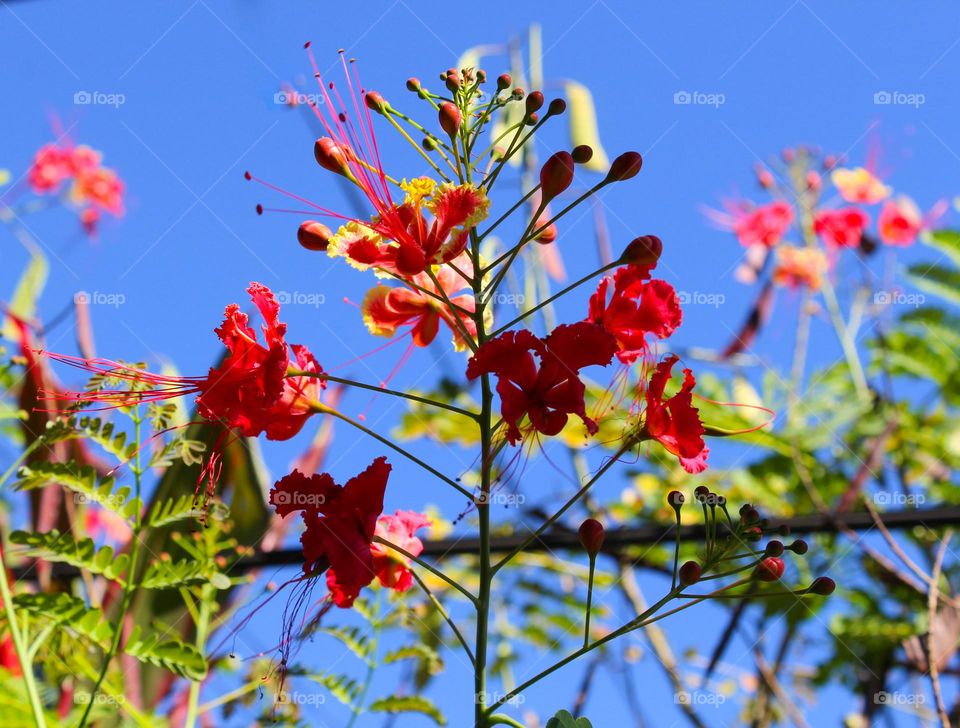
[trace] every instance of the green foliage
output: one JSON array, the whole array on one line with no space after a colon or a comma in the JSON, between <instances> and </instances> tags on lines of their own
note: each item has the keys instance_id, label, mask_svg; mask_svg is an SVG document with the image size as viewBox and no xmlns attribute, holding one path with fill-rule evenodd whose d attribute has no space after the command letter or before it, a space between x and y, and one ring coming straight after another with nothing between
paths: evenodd
<instances>
[{"instance_id":1,"label":"green foliage","mask_svg":"<svg viewBox=\"0 0 960 728\"><path fill-rule=\"evenodd\" d=\"M548 720L545 728L592 728L592 725L588 719L584 717L574 718L572 714L565 710L561 710L553 717Z\"/></svg>"},{"instance_id":2,"label":"green foliage","mask_svg":"<svg viewBox=\"0 0 960 728\"><path fill-rule=\"evenodd\" d=\"M433 702L422 696L411 696L396 695L374 700L367 709L371 712L378 712L394 714L409 713L418 713L426 716L433 720L437 725L443 726L447 725L447 720Z\"/></svg>"},{"instance_id":3,"label":"green foliage","mask_svg":"<svg viewBox=\"0 0 960 728\"><path fill-rule=\"evenodd\" d=\"M10 534L10 541L15 544L27 547L27 554L41 557L49 561L65 563L86 570L92 574L101 575L113 581L120 581L130 563L128 554L116 554L113 548L109 546L97 548L93 540L89 538L77 540L56 530L45 533L37 533L21 531L15 531Z\"/></svg>"},{"instance_id":4,"label":"green foliage","mask_svg":"<svg viewBox=\"0 0 960 728\"><path fill-rule=\"evenodd\" d=\"M78 494L76 502L86 504L93 503L109 509L131 521L135 520L142 507L141 501L137 498L132 497L130 488L125 486L115 489L115 480L111 477L100 478L92 465L80 465L73 463L39 462L33 465L21 468L15 487L24 490L34 490L52 484L60 485Z\"/></svg>"},{"instance_id":5,"label":"green foliage","mask_svg":"<svg viewBox=\"0 0 960 728\"><path fill-rule=\"evenodd\" d=\"M66 593L49 594L43 593L23 593L15 596L14 601L16 608L48 620L56 625L68 628L77 634L88 639L105 651L114 637L114 627L105 621L101 610L87 606L83 600Z\"/></svg>"},{"instance_id":6,"label":"green foliage","mask_svg":"<svg viewBox=\"0 0 960 728\"><path fill-rule=\"evenodd\" d=\"M161 667L178 675L193 680L203 680L207 674L207 663L202 654L192 645L187 644L175 638L162 637L155 633L143 637L139 625L136 625L125 645L125 653L145 663Z\"/></svg>"}]
</instances>

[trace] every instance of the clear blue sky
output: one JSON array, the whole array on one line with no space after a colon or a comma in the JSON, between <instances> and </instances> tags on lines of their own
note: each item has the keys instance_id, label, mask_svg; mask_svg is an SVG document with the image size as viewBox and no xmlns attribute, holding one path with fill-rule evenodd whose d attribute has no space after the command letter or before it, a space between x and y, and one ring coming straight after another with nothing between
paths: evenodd
<instances>
[{"instance_id":1,"label":"clear blue sky","mask_svg":"<svg viewBox=\"0 0 960 728\"><path fill-rule=\"evenodd\" d=\"M283 291L322 294L326 303L285 309L291 340L309 344L326 367L342 363L380 343L366 337L357 311L340 300L359 300L371 279L295 245L296 217L254 215L256 202L278 202L242 178L245 169L334 208L348 204L335 182L312 161L313 133L301 115L273 102L281 83L311 80L302 42L310 39L321 63L333 67L340 46L360 60L363 80L406 110L417 109L403 82L412 74L431 81L469 46L501 42L533 21L542 22L547 79L573 78L590 86L595 95L604 145L610 154L633 147L646 155L642 175L605 196L615 249L637 234L656 233L666 242L662 274L680 290L725 294L725 305L688 307L677 346L721 347L743 316L750 297L730 276L741 250L728 234L709 228L698 209L730 196L754 194L751 165L788 145L806 142L863 161L872 138L882 143L881 170L925 207L960 190L960 106L954 85L960 73L960 7L953 3L827 2L552 3L491 2L476 4L393 2L327 3L209 0L137 3L22 0L0 6L0 47L4 48L2 166L17 174L26 168L35 149L53 138L56 123L72 129L71 138L100 148L127 183L127 216L107 225L95 246L73 234L67 216L47 215L30 224L53 262L41 313L51 318L80 290L123 294L126 303L92 310L99 355L132 359L171 359L184 373L202 373L218 352L212 332L226 303L243 300L243 288L253 279ZM402 387L463 371L458 357L427 351L419 354L394 382ZM568 270L585 273L596 261L588 217L564 229L561 243ZM387 507L420 507L426 502L447 503L442 493L412 486L422 480L408 465L400 463ZM676 715L658 671L649 660L636 670L641 687L658 686L644 706L651 725L670 725ZM370 445L341 429L331 469L345 477L369 462ZM26 259L10 238L0 245L0 291L10 291ZM309 438L308 432L293 443L265 447L272 473L282 473ZM529 695L536 705L574 691L577 668ZM587 710L601 725L626 725L603 713L621 686L602 685ZM855 706L854 699L836 690L811 714L832 721ZM360 364L353 374L371 381L389 372L400 348ZM438 699L459 726L466 722L459 710L469 689L448 685ZM767 334L764 352L784 362L793 332L782 327ZM722 106L676 105L673 96L682 91L724 95ZM876 105L876 92L923 94L922 106ZM120 106L74 104L77 92L124 95ZM401 410L381 397L369 416L385 430ZM832 360L837 354L826 334L818 340L813 362ZM71 330L65 325L48 345L73 352ZM587 291L563 311L579 318ZM340 724L325 707L316 717L317 725ZM432 452L438 462L456 470L457 458ZM736 722L731 711L720 710L717 726ZM368 399L356 396L350 404L361 411ZM543 144L564 144L561 132ZM507 69L487 64L490 74Z\"/></svg>"}]
</instances>

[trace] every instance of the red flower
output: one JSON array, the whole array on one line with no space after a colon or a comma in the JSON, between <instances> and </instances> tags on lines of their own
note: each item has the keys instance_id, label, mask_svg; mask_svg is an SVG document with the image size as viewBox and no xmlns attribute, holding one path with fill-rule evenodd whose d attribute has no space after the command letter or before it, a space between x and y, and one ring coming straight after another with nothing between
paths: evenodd
<instances>
[{"instance_id":1,"label":"red flower","mask_svg":"<svg viewBox=\"0 0 960 728\"><path fill-rule=\"evenodd\" d=\"M777 201L764 205L758 206L750 210L736 214L731 227L744 247L760 244L769 248L778 244L787 232L794 219L794 212L791 205L783 201Z\"/></svg>"},{"instance_id":2,"label":"red flower","mask_svg":"<svg viewBox=\"0 0 960 728\"><path fill-rule=\"evenodd\" d=\"M647 269L636 266L625 266L617 270L614 277L604 276L589 302L589 312L587 320L604 327L616 340L620 350L616 355L622 363L631 364L648 351L646 336L652 335L660 339L669 337L682 322L682 313L676 293L670 284L661 280L645 280L649 275ZM608 302L608 289L612 282L613 290Z\"/></svg>"},{"instance_id":3,"label":"red flower","mask_svg":"<svg viewBox=\"0 0 960 728\"><path fill-rule=\"evenodd\" d=\"M454 348L459 351L466 349L467 345L461 333L461 325L472 337L476 337L476 325L468 313L476 310L473 294L455 295L468 286L461 275L445 264L438 268L435 274L445 294L453 304L464 310L452 309L441 300L416 289L401 287L376 286L367 293L361 307L365 323L372 334L390 337L396 334L398 328L407 325L412 326L413 341L417 346L424 347L430 344L438 333L440 321L444 321L453 332ZM439 294L439 289L425 272L413 277L411 282L423 290ZM462 255L454 261L458 269L468 275L472 272L471 262L468 255Z\"/></svg>"},{"instance_id":4,"label":"red flower","mask_svg":"<svg viewBox=\"0 0 960 728\"><path fill-rule=\"evenodd\" d=\"M646 392L646 405L643 435L645 439L654 439L668 451L677 456L682 467L690 473L699 473L706 469L706 461L709 451L703 439L704 429L699 417L699 412L692 404L692 391L695 386L695 379L690 369L684 369L684 380L679 392L668 399L664 399L666 383L670 380L673 365L680 359L672 354L658 364L649 381Z\"/></svg>"},{"instance_id":5,"label":"red flower","mask_svg":"<svg viewBox=\"0 0 960 728\"><path fill-rule=\"evenodd\" d=\"M908 246L912 244L925 225L924 217L918 207L910 198L903 196L895 200L890 200L885 203L878 217L878 227L879 237L885 244L899 246Z\"/></svg>"},{"instance_id":6,"label":"red flower","mask_svg":"<svg viewBox=\"0 0 960 728\"><path fill-rule=\"evenodd\" d=\"M264 319L264 344L258 343L256 333L236 303L226 307L224 323L215 331L229 352L220 365L211 369L206 377L185 377L150 373L129 365L102 359L88 359L48 353L51 358L108 378L132 383L128 390L107 389L59 393L58 398L102 408L114 408L196 394L198 411L204 418L238 430L242 435L252 437L265 432L268 439L285 440L297 434L309 416L315 412L314 406L325 383L316 377L286 375L290 368L321 374L322 369L307 347L285 343L286 325L278 321L279 306L271 291L261 284L252 283L247 290Z\"/></svg>"},{"instance_id":7,"label":"red flower","mask_svg":"<svg viewBox=\"0 0 960 728\"><path fill-rule=\"evenodd\" d=\"M304 556L304 571L308 576L328 566L326 578L332 600L337 606L346 608L351 606L363 587L369 584L375 576L372 542L377 528L377 519L383 509L383 498L391 467L384 457L379 457L364 471L350 480L342 487L337 485L329 474L315 474L309 477L295 470L277 482L271 490L270 501L280 516L284 517L295 511L301 510L306 528L301 538Z\"/></svg>"},{"instance_id":8,"label":"red flower","mask_svg":"<svg viewBox=\"0 0 960 728\"><path fill-rule=\"evenodd\" d=\"M28 172L28 180L33 190L38 194L44 194L54 192L67 180L73 177L74 171L71 161L71 156L68 150L55 144L46 144L36 152L31 166Z\"/></svg>"},{"instance_id":9,"label":"red flower","mask_svg":"<svg viewBox=\"0 0 960 728\"><path fill-rule=\"evenodd\" d=\"M413 534L419 529L431 525L430 519L423 514L412 511L398 511L393 515L381 516L377 522L375 535L401 548L413 556L419 556L423 549L423 542ZM410 588L413 582L409 558L381 543L373 543L371 549L373 556L373 569L380 583L385 587L402 592Z\"/></svg>"},{"instance_id":10,"label":"red flower","mask_svg":"<svg viewBox=\"0 0 960 728\"><path fill-rule=\"evenodd\" d=\"M858 208L854 207L847 207L836 210L825 210L817 212L814 222L814 232L828 245L839 247L858 247L864 232L870 221L868 215Z\"/></svg>"},{"instance_id":11,"label":"red flower","mask_svg":"<svg viewBox=\"0 0 960 728\"><path fill-rule=\"evenodd\" d=\"M608 365L618 348L616 339L602 327L588 321L558 327L544 340L525 330L507 332L483 344L469 362L466 374L471 381L484 374L495 374L498 378L497 391L501 399L501 414L507 426L506 439L514 445L524 437L520 425L525 416L529 418L528 428L549 436L558 434L566 424L569 415L575 414L582 420L592 435L598 430L597 424L585 413L585 386L578 376L581 369L589 365ZM539 368L533 355L539 357Z\"/></svg>"}]
</instances>

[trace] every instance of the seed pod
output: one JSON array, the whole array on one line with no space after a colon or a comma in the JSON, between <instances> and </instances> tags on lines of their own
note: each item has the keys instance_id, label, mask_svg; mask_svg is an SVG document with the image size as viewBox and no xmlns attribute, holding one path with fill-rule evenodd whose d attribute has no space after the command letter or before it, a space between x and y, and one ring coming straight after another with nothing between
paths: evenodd
<instances>
[{"instance_id":1,"label":"seed pod","mask_svg":"<svg viewBox=\"0 0 960 728\"><path fill-rule=\"evenodd\" d=\"M453 102L444 102L439 108L439 120L441 128L451 137L455 136L459 130L462 120L462 115L458 107Z\"/></svg>"},{"instance_id":2,"label":"seed pod","mask_svg":"<svg viewBox=\"0 0 960 728\"><path fill-rule=\"evenodd\" d=\"M641 169L642 165L642 157L639 152L631 151L619 155L612 163L605 180L607 182L614 182L627 180L637 175Z\"/></svg>"},{"instance_id":3,"label":"seed pod","mask_svg":"<svg viewBox=\"0 0 960 728\"><path fill-rule=\"evenodd\" d=\"M605 530L602 524L595 519L587 518L581 525L578 532L580 541L584 548L591 557L595 557L601 549L605 538Z\"/></svg>"},{"instance_id":4,"label":"seed pod","mask_svg":"<svg viewBox=\"0 0 960 728\"><path fill-rule=\"evenodd\" d=\"M679 567L678 575L680 584L684 586L689 586L695 584L700 580L702 573L702 569L699 563L695 561L687 561Z\"/></svg>"},{"instance_id":5,"label":"seed pod","mask_svg":"<svg viewBox=\"0 0 960 728\"><path fill-rule=\"evenodd\" d=\"M308 250L321 252L327 250L332 233L328 227L317 221L311 220L301 223L297 232L297 239L301 246Z\"/></svg>"},{"instance_id":6,"label":"seed pod","mask_svg":"<svg viewBox=\"0 0 960 728\"><path fill-rule=\"evenodd\" d=\"M571 153L562 150L552 155L543 166L540 173L540 179L542 199L542 205L553 199L568 188L573 181L574 169L574 163Z\"/></svg>"},{"instance_id":7,"label":"seed pod","mask_svg":"<svg viewBox=\"0 0 960 728\"><path fill-rule=\"evenodd\" d=\"M763 559L755 568L754 575L757 579L767 582L773 582L779 580L783 575L785 568L784 560L774 557Z\"/></svg>"},{"instance_id":8,"label":"seed pod","mask_svg":"<svg viewBox=\"0 0 960 728\"><path fill-rule=\"evenodd\" d=\"M655 266L662 253L663 245L659 237L652 235L647 235L636 238L628 244L620 258L620 263L651 267Z\"/></svg>"}]
</instances>

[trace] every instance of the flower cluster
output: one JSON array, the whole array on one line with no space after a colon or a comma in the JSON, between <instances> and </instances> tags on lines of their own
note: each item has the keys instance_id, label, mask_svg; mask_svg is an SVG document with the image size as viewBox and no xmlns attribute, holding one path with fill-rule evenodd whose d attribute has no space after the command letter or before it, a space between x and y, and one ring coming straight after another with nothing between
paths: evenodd
<instances>
[{"instance_id":1,"label":"flower cluster","mask_svg":"<svg viewBox=\"0 0 960 728\"><path fill-rule=\"evenodd\" d=\"M88 234L95 234L102 211L117 217L124 215L123 202L124 185L115 171L102 165L102 153L84 145L73 146L50 143L40 148L35 155L27 176L31 188L38 195L58 194L68 185L66 199L78 209L81 222Z\"/></svg>"},{"instance_id":2,"label":"flower cluster","mask_svg":"<svg viewBox=\"0 0 960 728\"><path fill-rule=\"evenodd\" d=\"M943 203L938 203L926 214L906 195L894 196L894 190L879 177L875 170L865 167L845 168L836 157L821 157L813 150L803 147L784 151L781 163L770 168L759 166L756 171L759 185L776 198L762 205L747 201L731 202L725 212L709 211L710 217L721 226L731 230L747 251L744 264L738 269L738 279L751 284L762 274L772 259L770 279L777 286L818 291L843 250L853 250L865 255L871 253L879 243L890 246L909 246L943 213ZM794 232L798 241L789 240ZM874 216L877 223L871 232Z\"/></svg>"}]
</instances>

